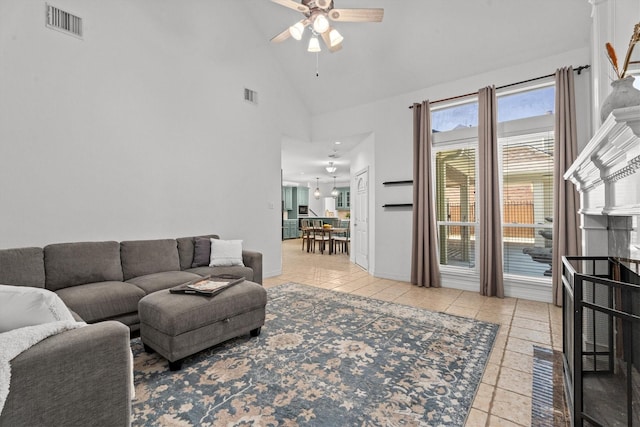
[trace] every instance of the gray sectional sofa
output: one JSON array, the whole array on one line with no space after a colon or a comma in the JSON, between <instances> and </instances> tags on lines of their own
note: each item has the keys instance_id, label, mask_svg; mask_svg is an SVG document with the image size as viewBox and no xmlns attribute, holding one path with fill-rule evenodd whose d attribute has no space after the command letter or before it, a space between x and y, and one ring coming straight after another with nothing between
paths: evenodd
<instances>
[{"instance_id":1,"label":"gray sectional sofa","mask_svg":"<svg viewBox=\"0 0 640 427\"><path fill-rule=\"evenodd\" d=\"M139 329L138 302L147 295L206 275L230 274L244 276L247 280L262 284L262 253L242 250L243 266L209 267L202 262L202 255L195 247L217 234L175 239L65 243L49 245L43 248L0 249L0 284L46 288L57 293L78 320L84 320L89 326L64 332L44 340L12 360L12 378L10 391L0 418L0 426L79 425L129 425L132 392L131 388L130 333Z\"/></svg>"}]
</instances>

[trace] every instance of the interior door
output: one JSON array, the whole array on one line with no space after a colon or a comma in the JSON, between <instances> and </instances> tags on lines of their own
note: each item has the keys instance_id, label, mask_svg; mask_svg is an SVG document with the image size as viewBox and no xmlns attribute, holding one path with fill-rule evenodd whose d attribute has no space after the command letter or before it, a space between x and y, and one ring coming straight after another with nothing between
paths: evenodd
<instances>
[{"instance_id":1,"label":"interior door","mask_svg":"<svg viewBox=\"0 0 640 427\"><path fill-rule=\"evenodd\" d=\"M355 263L367 270L368 268L368 179L368 170L360 171L356 176L356 194L353 212L354 217L353 232L355 236L354 242Z\"/></svg>"}]
</instances>

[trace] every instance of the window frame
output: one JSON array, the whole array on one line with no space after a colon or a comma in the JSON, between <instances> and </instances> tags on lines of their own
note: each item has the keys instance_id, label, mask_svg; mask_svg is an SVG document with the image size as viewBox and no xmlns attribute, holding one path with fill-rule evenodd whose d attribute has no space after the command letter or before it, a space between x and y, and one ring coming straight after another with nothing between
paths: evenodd
<instances>
[{"instance_id":1,"label":"window frame","mask_svg":"<svg viewBox=\"0 0 640 427\"><path fill-rule=\"evenodd\" d=\"M498 145L500 198L501 206L504 206L504 167L503 163L504 157L504 149L505 141L510 138L520 138L524 139L528 136L542 135L544 134L551 135L555 144L555 134L554 129L555 125L554 114L532 117L504 122L499 123L497 131L498 135ZM538 283L542 285L551 285L552 278L548 276L540 276L542 277L520 275L506 272L503 265L503 273L505 280L524 280L534 283ZM504 232L505 228L520 228L553 229L553 224L533 224L527 225L521 224L515 225L505 224L503 215L502 218L502 235L503 263L505 258Z\"/></svg>"},{"instance_id":2,"label":"window frame","mask_svg":"<svg viewBox=\"0 0 640 427\"><path fill-rule=\"evenodd\" d=\"M477 127L472 127L468 128L461 128L443 132L432 133L433 143L431 161L433 174L432 179L432 194L436 194L437 188L436 161L437 153L447 151L471 148L475 151L475 181L478 182L478 168L479 164L478 153L478 140ZM478 265L478 245L476 245L476 251L474 251L473 267L466 267L460 266L439 264L441 272L457 274L471 274L475 275L479 274ZM474 222L444 221L436 221L436 227L439 231L441 225L448 226L471 226L475 228L475 236L479 236L479 219L477 214ZM440 234L438 230L438 259L440 259ZM478 194L476 190L474 196L476 207L478 202ZM477 98L466 103L477 102Z\"/></svg>"},{"instance_id":3,"label":"window frame","mask_svg":"<svg viewBox=\"0 0 640 427\"><path fill-rule=\"evenodd\" d=\"M499 153L500 195L501 205L504 205L503 178L503 141L508 138L549 132L554 139L555 113L500 122L497 123ZM467 148L475 149L476 184L478 180L479 167L478 150L478 127L474 126L432 133L432 139L433 143L431 159L432 165L432 190L435 195L437 190L436 159L438 152ZM503 272L506 286L509 282L546 287L551 285L551 278L544 276L539 277L531 276L525 276ZM478 244L474 253L474 267L468 267L440 264L440 268L443 273L453 275L470 275L475 276L479 275L478 252ZM498 93L497 97L512 95L519 92L527 92L556 85L554 79L524 86L511 87ZM480 214L476 212L475 222L465 222L435 221L438 229L443 225L453 226L458 225L475 227L475 235L479 237ZM478 102L478 97L474 96L432 108L432 111ZM502 221L501 225L504 263L504 231L505 225ZM440 233L438 233L438 258L440 258ZM547 227L533 224L538 228L552 228L552 223ZM477 207L479 194L476 190L475 201Z\"/></svg>"}]
</instances>

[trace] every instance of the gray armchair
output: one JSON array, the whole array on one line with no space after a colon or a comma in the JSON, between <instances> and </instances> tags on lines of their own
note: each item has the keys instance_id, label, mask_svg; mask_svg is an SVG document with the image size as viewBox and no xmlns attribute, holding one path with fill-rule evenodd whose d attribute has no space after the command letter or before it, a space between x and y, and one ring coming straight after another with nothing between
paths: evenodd
<instances>
[{"instance_id":1,"label":"gray armchair","mask_svg":"<svg viewBox=\"0 0 640 427\"><path fill-rule=\"evenodd\" d=\"M121 323L113 321L107 321L64 332L47 338L16 357L11 363L12 377L9 394L0 418L0 427L37 426L130 426L132 389L131 380L132 371L129 328Z\"/></svg>"}]
</instances>

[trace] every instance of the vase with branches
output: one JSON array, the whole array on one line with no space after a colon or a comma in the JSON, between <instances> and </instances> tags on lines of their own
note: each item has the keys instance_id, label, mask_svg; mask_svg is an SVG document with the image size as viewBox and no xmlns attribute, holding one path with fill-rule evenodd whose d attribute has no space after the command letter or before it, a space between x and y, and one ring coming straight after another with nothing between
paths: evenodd
<instances>
[{"instance_id":1,"label":"vase with branches","mask_svg":"<svg viewBox=\"0 0 640 427\"><path fill-rule=\"evenodd\" d=\"M639 64L640 61L632 61L631 57L635 47L640 41L640 22L634 26L633 33L630 40L623 63L619 64L616 52L612 44L607 42L605 46L608 58L618 79L611 82L612 91L605 99L601 107L601 119L604 122L612 111L616 109L640 105L640 91L633 87L634 77L629 74L629 66L632 64Z\"/></svg>"}]
</instances>

